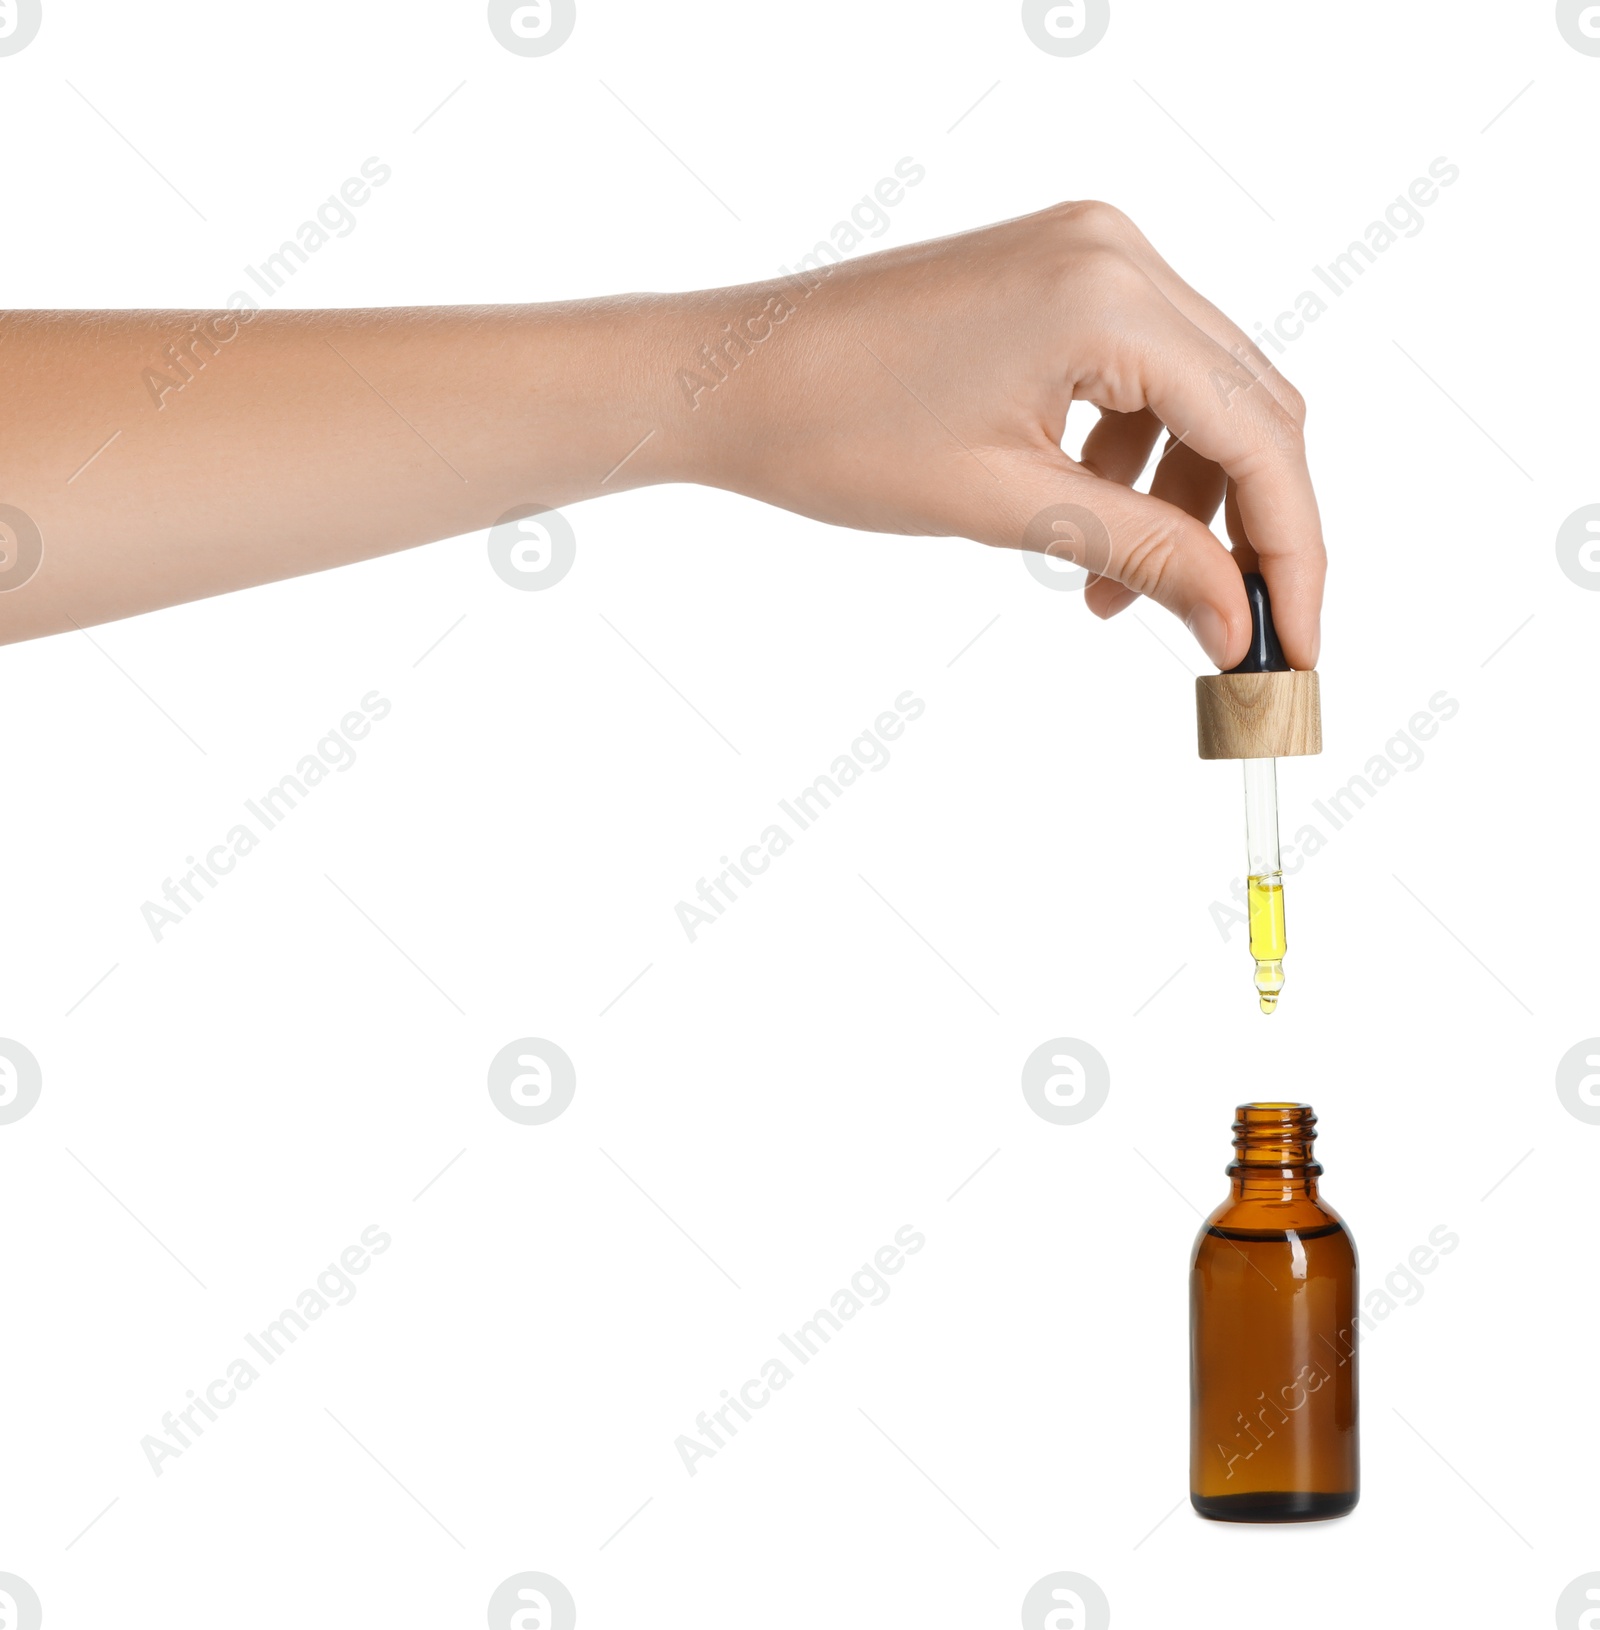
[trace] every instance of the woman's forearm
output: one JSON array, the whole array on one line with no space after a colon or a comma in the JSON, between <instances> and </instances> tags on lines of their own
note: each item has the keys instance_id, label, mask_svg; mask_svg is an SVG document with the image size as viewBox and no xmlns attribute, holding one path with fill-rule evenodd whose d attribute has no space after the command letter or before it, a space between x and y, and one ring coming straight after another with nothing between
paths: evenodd
<instances>
[{"instance_id":1,"label":"woman's forearm","mask_svg":"<svg viewBox=\"0 0 1600 1630\"><path fill-rule=\"evenodd\" d=\"M662 404L672 379L667 337L677 328L667 298L632 297L537 307L249 313L15 313L0 323L0 503L34 525L43 548L35 568L26 538L11 539L0 579L31 577L0 597L0 642L35 637L361 559L489 526L514 507L559 505L667 477Z\"/></svg>"}]
</instances>

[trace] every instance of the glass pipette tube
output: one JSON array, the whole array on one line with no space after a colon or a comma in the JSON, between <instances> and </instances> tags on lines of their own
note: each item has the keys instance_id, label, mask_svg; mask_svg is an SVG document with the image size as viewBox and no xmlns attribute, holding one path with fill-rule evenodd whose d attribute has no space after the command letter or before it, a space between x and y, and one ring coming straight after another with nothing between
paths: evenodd
<instances>
[{"instance_id":1,"label":"glass pipette tube","mask_svg":"<svg viewBox=\"0 0 1600 1630\"><path fill-rule=\"evenodd\" d=\"M1284 982L1283 958L1286 951L1284 898L1279 841L1276 772L1276 760L1272 758L1243 759L1245 794L1248 860L1248 915L1251 956L1255 959L1255 981L1262 1013L1274 1013Z\"/></svg>"}]
</instances>

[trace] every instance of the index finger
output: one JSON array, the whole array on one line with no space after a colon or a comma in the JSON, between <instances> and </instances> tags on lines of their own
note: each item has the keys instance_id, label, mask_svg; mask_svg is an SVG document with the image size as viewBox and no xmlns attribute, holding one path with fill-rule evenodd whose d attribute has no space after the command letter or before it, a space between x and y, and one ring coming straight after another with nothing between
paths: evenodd
<instances>
[{"instance_id":1,"label":"index finger","mask_svg":"<svg viewBox=\"0 0 1600 1630\"><path fill-rule=\"evenodd\" d=\"M1288 660L1299 670L1315 667L1320 645L1320 613L1327 565L1319 512L1305 454L1304 433L1295 418L1244 364L1191 322L1159 293L1167 315L1159 326L1169 343L1153 345L1145 354L1142 384L1146 401L1179 440L1223 468L1233 483L1240 525L1258 558L1272 598L1275 622Z\"/></svg>"}]
</instances>

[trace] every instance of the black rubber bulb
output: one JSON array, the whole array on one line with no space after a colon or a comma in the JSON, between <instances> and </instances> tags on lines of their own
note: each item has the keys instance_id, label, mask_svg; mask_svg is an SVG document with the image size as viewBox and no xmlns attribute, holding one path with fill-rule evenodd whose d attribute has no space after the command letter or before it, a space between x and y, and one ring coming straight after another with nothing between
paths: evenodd
<instances>
[{"instance_id":1,"label":"black rubber bulb","mask_svg":"<svg viewBox=\"0 0 1600 1630\"><path fill-rule=\"evenodd\" d=\"M1242 674L1290 671L1290 666L1285 658L1274 627L1269 595L1264 578L1258 573L1245 573L1244 582L1252 620L1251 644L1246 656L1231 672Z\"/></svg>"}]
</instances>

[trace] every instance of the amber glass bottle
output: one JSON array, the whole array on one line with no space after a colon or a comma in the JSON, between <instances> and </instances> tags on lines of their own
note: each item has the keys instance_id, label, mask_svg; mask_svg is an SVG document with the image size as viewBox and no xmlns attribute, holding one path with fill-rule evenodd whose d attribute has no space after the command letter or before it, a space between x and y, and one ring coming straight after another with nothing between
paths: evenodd
<instances>
[{"instance_id":1,"label":"amber glass bottle","mask_svg":"<svg viewBox=\"0 0 1600 1630\"><path fill-rule=\"evenodd\" d=\"M1236 1111L1231 1195L1208 1219L1195 1244L1191 1275L1191 1501L1203 1517L1240 1522L1295 1522L1341 1516L1355 1507L1359 1492L1356 1363L1357 1260L1354 1243L1337 1213L1318 1196L1319 1165L1312 1156L1316 1118L1308 1104L1252 1103Z\"/></svg>"}]
</instances>

